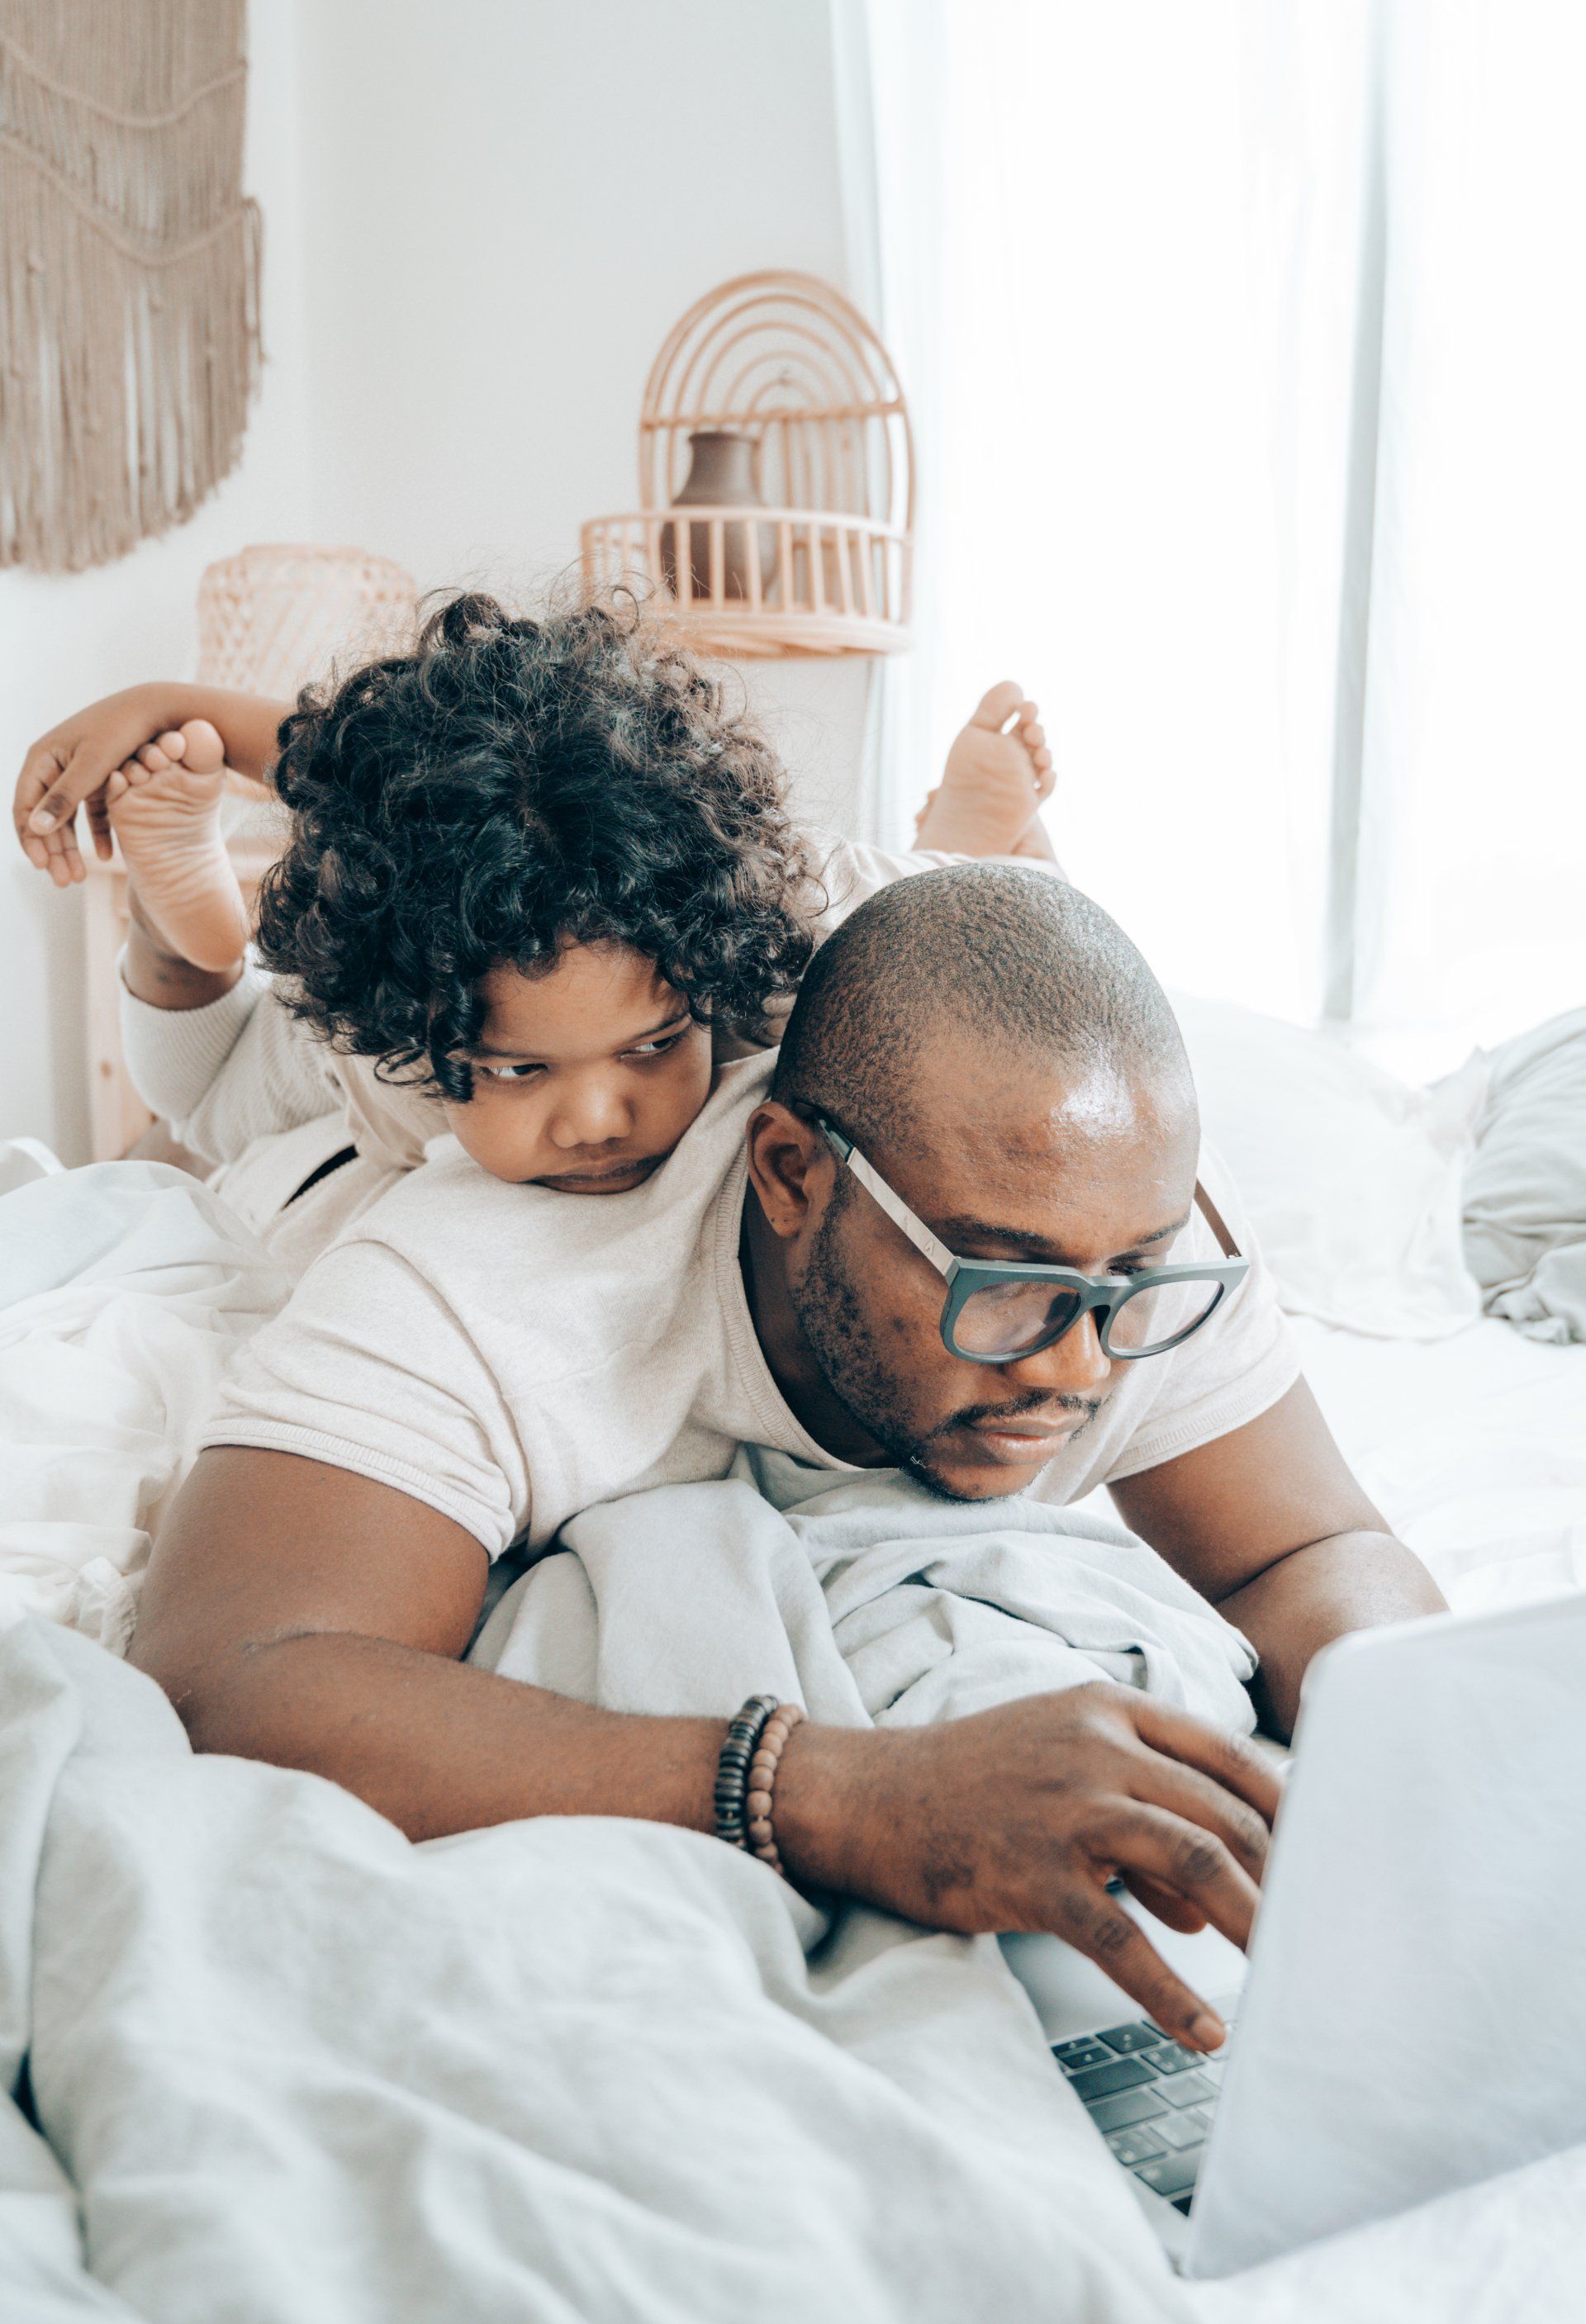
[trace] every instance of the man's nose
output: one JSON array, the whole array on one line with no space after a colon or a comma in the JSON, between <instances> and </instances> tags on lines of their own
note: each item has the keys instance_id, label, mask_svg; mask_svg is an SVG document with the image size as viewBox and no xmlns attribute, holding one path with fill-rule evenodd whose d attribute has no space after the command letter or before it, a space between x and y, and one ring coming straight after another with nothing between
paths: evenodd
<instances>
[{"instance_id":1,"label":"man's nose","mask_svg":"<svg viewBox=\"0 0 1586 2324\"><path fill-rule=\"evenodd\" d=\"M630 1134L632 1125L632 1110L620 1090L604 1074L578 1076L561 1090L549 1123L549 1137L560 1149L567 1150L620 1140Z\"/></svg>"},{"instance_id":2,"label":"man's nose","mask_svg":"<svg viewBox=\"0 0 1586 2324\"><path fill-rule=\"evenodd\" d=\"M1111 1362L1102 1349L1094 1314L1087 1312L1063 1337L1049 1347L1028 1357L1013 1360L1000 1368L1022 1393L1038 1391L1056 1396L1095 1397L1102 1393L1111 1379Z\"/></svg>"}]
</instances>

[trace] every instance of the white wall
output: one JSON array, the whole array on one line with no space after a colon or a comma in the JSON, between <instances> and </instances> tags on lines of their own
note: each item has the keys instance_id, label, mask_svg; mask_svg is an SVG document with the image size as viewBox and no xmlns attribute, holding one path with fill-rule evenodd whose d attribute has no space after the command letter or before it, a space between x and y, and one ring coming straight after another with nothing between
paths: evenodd
<instances>
[{"instance_id":1,"label":"white wall","mask_svg":"<svg viewBox=\"0 0 1586 2324\"><path fill-rule=\"evenodd\" d=\"M745 7L740 0L253 0L248 183L264 206L267 375L238 472L189 526L106 570L59 580L0 574L0 779L9 786L26 742L73 706L118 686L191 668L194 592L204 565L249 541L299 538L355 543L401 558L427 588L477 582L524 594L572 566L585 517L634 504L639 395L660 337L693 299L735 272L787 264L844 283L828 0ZM13 852L0 847L0 1135L41 1134L72 1161L87 1154L79 897L60 898ZM752 667L746 682L772 721L809 815L845 820L857 779L868 669L825 661Z\"/></svg>"},{"instance_id":2,"label":"white wall","mask_svg":"<svg viewBox=\"0 0 1586 2324\"><path fill-rule=\"evenodd\" d=\"M733 274L783 264L845 281L828 0L743 6L742 0L479 0L445 9L428 0L322 0L302 17L308 318L317 502L322 530L398 557L427 587L473 582L517 593L549 582L573 564L586 518L637 504L637 414L645 377L664 335L693 300ZM752 694L773 717L808 812L841 818L852 802L864 709L864 664L761 665L747 673Z\"/></svg>"},{"instance_id":3,"label":"white wall","mask_svg":"<svg viewBox=\"0 0 1586 2324\"><path fill-rule=\"evenodd\" d=\"M238 468L192 521L115 564L77 576L44 576L14 569L0 571L0 774L6 811L0 839L0 1136L41 1136L69 1162L88 1158L81 891L59 892L20 855L9 829L9 798L27 744L71 710L105 693L145 678L189 675L195 656L195 594L204 566L248 541L301 538L309 521L309 479L305 453L301 259L297 143L298 86L295 0L257 0L253 14L246 182L264 208L263 324L267 366Z\"/></svg>"}]
</instances>

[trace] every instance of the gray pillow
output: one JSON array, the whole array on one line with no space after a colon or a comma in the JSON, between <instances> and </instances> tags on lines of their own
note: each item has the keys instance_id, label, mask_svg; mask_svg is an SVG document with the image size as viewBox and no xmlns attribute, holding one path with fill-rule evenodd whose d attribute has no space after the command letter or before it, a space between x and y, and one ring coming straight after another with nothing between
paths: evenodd
<instances>
[{"instance_id":1,"label":"gray pillow","mask_svg":"<svg viewBox=\"0 0 1586 2324\"><path fill-rule=\"evenodd\" d=\"M1466 1168L1463 1213L1466 1261L1482 1286L1487 1311L1512 1321L1526 1335L1546 1341L1586 1340L1586 1008L1563 1014L1493 1050L1486 1097L1475 1127L1476 1149Z\"/></svg>"}]
</instances>

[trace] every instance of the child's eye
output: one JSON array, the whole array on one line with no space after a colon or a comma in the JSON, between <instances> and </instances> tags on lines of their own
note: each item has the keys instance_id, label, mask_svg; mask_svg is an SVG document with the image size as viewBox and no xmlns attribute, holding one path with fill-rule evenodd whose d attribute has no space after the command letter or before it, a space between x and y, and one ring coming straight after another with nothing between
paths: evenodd
<instances>
[{"instance_id":1,"label":"child's eye","mask_svg":"<svg viewBox=\"0 0 1586 2324\"><path fill-rule=\"evenodd\" d=\"M493 1065L480 1064L474 1070L490 1078L508 1082L519 1082L541 1074L545 1068L538 1063L524 1062Z\"/></svg>"},{"instance_id":2,"label":"child's eye","mask_svg":"<svg viewBox=\"0 0 1586 2324\"><path fill-rule=\"evenodd\" d=\"M648 1042L636 1045L626 1054L636 1057L650 1058L664 1055L675 1048L684 1039L687 1028L682 1028L676 1032Z\"/></svg>"}]
</instances>

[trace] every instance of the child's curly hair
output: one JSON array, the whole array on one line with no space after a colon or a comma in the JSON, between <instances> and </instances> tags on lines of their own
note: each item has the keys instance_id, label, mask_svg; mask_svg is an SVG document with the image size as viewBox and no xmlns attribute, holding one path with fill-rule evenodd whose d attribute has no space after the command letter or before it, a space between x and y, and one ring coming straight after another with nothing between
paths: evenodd
<instances>
[{"instance_id":1,"label":"child's curly hair","mask_svg":"<svg viewBox=\"0 0 1586 2324\"><path fill-rule=\"evenodd\" d=\"M752 721L725 706L721 687L630 604L589 604L539 620L512 619L490 596L465 594L427 621L412 653L372 663L322 695L308 689L282 726L274 785L291 815L291 840L262 887L259 948L267 966L289 978L288 1005L338 1048L373 1057L386 1078L421 1065L444 1097L465 1103L474 1090L466 1057L484 1027L480 980L500 963L543 974L567 942L621 944L650 958L700 1019L755 1027L770 998L793 990L812 951L807 917L815 873L785 807L783 769Z\"/></svg>"}]
</instances>

